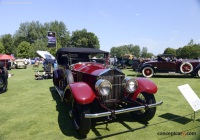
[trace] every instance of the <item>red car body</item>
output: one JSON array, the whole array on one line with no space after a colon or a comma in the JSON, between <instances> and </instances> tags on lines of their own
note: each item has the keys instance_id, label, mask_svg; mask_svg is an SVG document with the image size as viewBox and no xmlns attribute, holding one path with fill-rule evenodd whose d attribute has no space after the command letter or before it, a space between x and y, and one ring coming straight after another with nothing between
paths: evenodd
<instances>
[{"instance_id":1,"label":"red car body","mask_svg":"<svg viewBox=\"0 0 200 140\"><path fill-rule=\"evenodd\" d=\"M131 113L133 117L134 117L140 121L146 122L150 120L154 117L156 110L156 106L162 104L162 101L156 103L154 95L157 91L157 86L153 82L148 79L144 78L136 78L126 77L124 73L120 69L108 66L108 52L103 51L95 49L87 48L62 48L57 51L56 57L58 64L58 69L55 69L53 73L53 83L57 92L58 92L61 98L61 101L66 102L70 107L69 113L72 118L75 128L81 136L86 136L89 132L91 125L91 119L100 117L105 118L109 120L116 117L117 114L126 113ZM95 54L103 54L104 64L95 62L90 62L90 56Z\"/></svg>"}]
</instances>

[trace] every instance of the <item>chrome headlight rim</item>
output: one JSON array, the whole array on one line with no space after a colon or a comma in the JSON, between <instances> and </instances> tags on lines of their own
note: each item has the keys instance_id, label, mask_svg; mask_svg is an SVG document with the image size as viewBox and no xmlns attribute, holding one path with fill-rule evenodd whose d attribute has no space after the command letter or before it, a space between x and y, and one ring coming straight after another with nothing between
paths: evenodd
<instances>
[{"instance_id":1,"label":"chrome headlight rim","mask_svg":"<svg viewBox=\"0 0 200 140\"><path fill-rule=\"evenodd\" d=\"M99 79L95 84L95 88L100 95L104 96L108 96L110 93L112 88L112 84L107 80L103 79Z\"/></svg>"},{"instance_id":2,"label":"chrome headlight rim","mask_svg":"<svg viewBox=\"0 0 200 140\"><path fill-rule=\"evenodd\" d=\"M126 92L130 94L135 92L138 86L138 82L134 79L136 78L126 77L123 81L123 86Z\"/></svg>"}]
</instances>

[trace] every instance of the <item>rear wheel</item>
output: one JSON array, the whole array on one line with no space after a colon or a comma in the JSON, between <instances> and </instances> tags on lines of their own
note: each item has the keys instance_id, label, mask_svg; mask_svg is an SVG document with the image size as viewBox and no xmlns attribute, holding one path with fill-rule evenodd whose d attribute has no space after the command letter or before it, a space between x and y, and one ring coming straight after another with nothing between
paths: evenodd
<instances>
[{"instance_id":1,"label":"rear wheel","mask_svg":"<svg viewBox=\"0 0 200 140\"><path fill-rule=\"evenodd\" d=\"M156 107L152 108L144 109L138 111L132 112L131 113L132 116L137 120L141 122L147 122L153 118L156 112ZM144 105L146 104L149 105L147 104L152 104L156 103L156 102L155 98L153 94L144 93L140 93L137 98L136 101ZM140 106L138 103L136 106Z\"/></svg>"},{"instance_id":2,"label":"rear wheel","mask_svg":"<svg viewBox=\"0 0 200 140\"><path fill-rule=\"evenodd\" d=\"M186 74L187 74L193 71L193 67L191 63L187 62L185 62L181 64L180 69L181 73Z\"/></svg>"},{"instance_id":3,"label":"rear wheel","mask_svg":"<svg viewBox=\"0 0 200 140\"><path fill-rule=\"evenodd\" d=\"M149 67L144 67L142 70L142 75L145 77L149 78L153 76L154 74L154 72L153 68Z\"/></svg>"},{"instance_id":4,"label":"rear wheel","mask_svg":"<svg viewBox=\"0 0 200 140\"><path fill-rule=\"evenodd\" d=\"M200 77L200 68L197 72L197 76Z\"/></svg>"},{"instance_id":5,"label":"rear wheel","mask_svg":"<svg viewBox=\"0 0 200 140\"><path fill-rule=\"evenodd\" d=\"M79 104L75 101L70 104L72 104L71 108L72 106L72 113L73 123L75 128L79 134L79 135L83 137L87 137L88 132L89 133L91 126L91 119L89 118L85 118L85 114L91 113L90 112L90 110L88 105L81 105Z\"/></svg>"}]
</instances>

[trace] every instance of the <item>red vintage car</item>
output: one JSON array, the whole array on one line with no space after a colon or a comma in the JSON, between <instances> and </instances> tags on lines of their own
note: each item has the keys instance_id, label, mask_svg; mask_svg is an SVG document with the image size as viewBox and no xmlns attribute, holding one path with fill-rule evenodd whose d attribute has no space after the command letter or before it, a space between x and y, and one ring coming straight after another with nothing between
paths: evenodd
<instances>
[{"instance_id":1,"label":"red vintage car","mask_svg":"<svg viewBox=\"0 0 200 140\"><path fill-rule=\"evenodd\" d=\"M89 48L62 48L57 51L56 56L58 68L53 71L53 83L57 92L60 96L62 102L66 102L70 107L69 114L73 121L75 128L81 136L86 137L90 130L91 126L91 119L103 117L109 120L113 118L116 118L117 114L126 113L130 113L133 117L139 121L146 122L152 119L156 112L156 106L161 105L162 101L156 103L154 95L157 91L157 86L153 82L148 79L144 78L138 78L126 77L124 73L120 69L108 66L108 60L109 53L101 50ZM105 63L98 63L90 59L95 55L103 58Z\"/></svg>"},{"instance_id":2,"label":"red vintage car","mask_svg":"<svg viewBox=\"0 0 200 140\"><path fill-rule=\"evenodd\" d=\"M140 65L138 71L145 77L152 77L154 74L159 73L174 73L187 74L191 74L192 76L196 76L200 77L200 61L197 59L192 59L194 60L188 59L175 59L177 58L173 55L165 54L164 55L160 55L154 60L146 62Z\"/></svg>"}]
</instances>

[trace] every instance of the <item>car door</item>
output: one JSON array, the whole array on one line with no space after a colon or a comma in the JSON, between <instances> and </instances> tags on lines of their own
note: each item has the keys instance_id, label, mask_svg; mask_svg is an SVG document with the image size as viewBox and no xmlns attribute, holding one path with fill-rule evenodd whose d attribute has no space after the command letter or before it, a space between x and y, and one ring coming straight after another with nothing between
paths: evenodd
<instances>
[{"instance_id":1,"label":"car door","mask_svg":"<svg viewBox=\"0 0 200 140\"><path fill-rule=\"evenodd\" d=\"M176 70L176 63L174 62L168 61L170 62L164 61L158 61L156 65L157 65L156 68L157 66L157 71L160 72L175 72Z\"/></svg>"}]
</instances>

